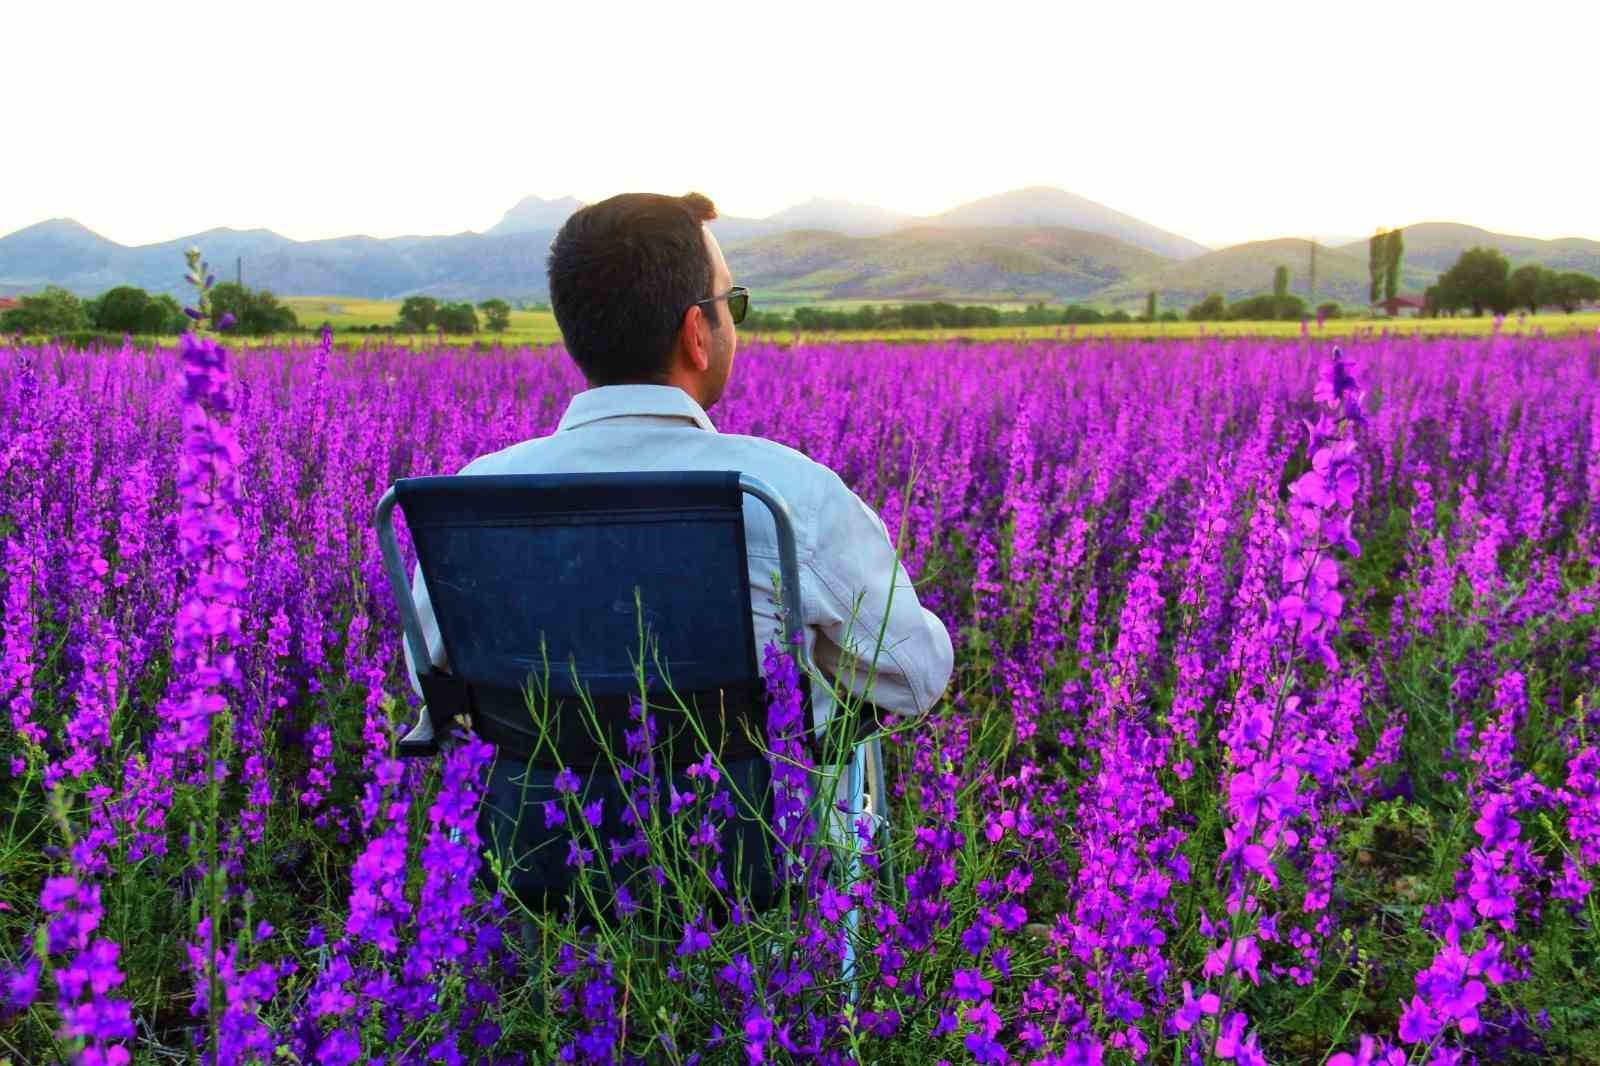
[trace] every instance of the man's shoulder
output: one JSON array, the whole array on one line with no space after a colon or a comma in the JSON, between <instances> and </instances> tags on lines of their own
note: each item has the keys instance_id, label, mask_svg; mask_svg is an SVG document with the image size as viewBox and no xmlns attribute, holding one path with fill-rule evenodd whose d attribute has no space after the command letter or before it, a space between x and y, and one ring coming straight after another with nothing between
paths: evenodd
<instances>
[{"instance_id":1,"label":"man's shoulder","mask_svg":"<svg viewBox=\"0 0 1600 1066\"><path fill-rule=\"evenodd\" d=\"M765 469L781 491L786 485L805 488L807 510L815 513L819 507L836 507L855 498L853 492L836 471L799 450L767 438L725 433L724 438L741 442L742 451L750 457L750 461L740 468L759 477Z\"/></svg>"},{"instance_id":2,"label":"man's shoulder","mask_svg":"<svg viewBox=\"0 0 1600 1066\"><path fill-rule=\"evenodd\" d=\"M716 435L729 451L749 456L752 460L793 475L827 479L837 477L832 470L799 450L769 438L740 434L720 433Z\"/></svg>"},{"instance_id":3,"label":"man's shoulder","mask_svg":"<svg viewBox=\"0 0 1600 1066\"><path fill-rule=\"evenodd\" d=\"M532 448L548 438L532 438L509 446L500 450L480 455L468 462L457 471L457 475L487 475L520 472L517 468L525 465Z\"/></svg>"},{"instance_id":4,"label":"man's shoulder","mask_svg":"<svg viewBox=\"0 0 1600 1066\"><path fill-rule=\"evenodd\" d=\"M793 491L800 486L814 486L821 493L837 491L844 483L833 470L795 448L765 437L720 432L712 434L695 434L684 442L695 445L685 454L691 468L704 469L726 463L741 471L781 483L776 487ZM522 441L497 451L478 456L460 469L459 474L492 474L554 470L564 466L567 452L556 434ZM669 456L656 456L657 463L642 464L641 468L664 468L671 465Z\"/></svg>"}]
</instances>

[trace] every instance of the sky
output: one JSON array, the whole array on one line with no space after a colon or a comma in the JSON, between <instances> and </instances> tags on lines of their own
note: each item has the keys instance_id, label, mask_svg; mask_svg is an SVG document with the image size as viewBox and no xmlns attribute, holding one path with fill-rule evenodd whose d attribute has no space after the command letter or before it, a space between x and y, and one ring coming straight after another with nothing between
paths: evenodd
<instances>
[{"instance_id":1,"label":"sky","mask_svg":"<svg viewBox=\"0 0 1600 1066\"><path fill-rule=\"evenodd\" d=\"M1444 219L1532 237L1600 237L1600 141L1595 112L1600 51L1600 2L1340 2L933 2L576 3L366 2L53 3L10 4L0 23L7 42L0 83L0 235L51 217L69 217L125 245L166 240L218 226L267 227L294 239L483 231L526 194L596 201L622 191L706 192L724 215L761 217L817 196L926 215L1025 185L1055 185L1211 246L1279 236L1366 236L1376 229Z\"/></svg>"}]
</instances>

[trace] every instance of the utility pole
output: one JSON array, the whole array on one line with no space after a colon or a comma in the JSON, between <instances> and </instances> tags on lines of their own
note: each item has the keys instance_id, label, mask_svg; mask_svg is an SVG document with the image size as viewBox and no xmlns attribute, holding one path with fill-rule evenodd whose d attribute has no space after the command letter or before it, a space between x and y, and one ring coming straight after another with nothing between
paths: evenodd
<instances>
[{"instance_id":1,"label":"utility pole","mask_svg":"<svg viewBox=\"0 0 1600 1066\"><path fill-rule=\"evenodd\" d=\"M242 256L236 257L236 282L241 289L243 288L242 283Z\"/></svg>"},{"instance_id":2,"label":"utility pole","mask_svg":"<svg viewBox=\"0 0 1600 1066\"><path fill-rule=\"evenodd\" d=\"M1313 238L1310 242L1309 287L1308 304L1314 309L1316 305L1316 290L1317 276L1316 263L1317 243Z\"/></svg>"}]
</instances>

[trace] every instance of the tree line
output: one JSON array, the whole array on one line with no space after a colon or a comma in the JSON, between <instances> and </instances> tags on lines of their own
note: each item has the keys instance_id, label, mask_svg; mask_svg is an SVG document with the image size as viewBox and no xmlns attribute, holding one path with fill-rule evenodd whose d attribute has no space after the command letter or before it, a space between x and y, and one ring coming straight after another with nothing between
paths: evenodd
<instances>
[{"instance_id":1,"label":"tree line","mask_svg":"<svg viewBox=\"0 0 1600 1066\"><path fill-rule=\"evenodd\" d=\"M467 302L442 302L435 298L426 296L412 296L403 300L394 329L420 333L436 330L443 333L457 335L474 334L482 328L492 333L504 333L509 327L512 308L508 302L497 297L484 300L475 306ZM478 315L480 310L484 316L481 325Z\"/></svg>"},{"instance_id":2,"label":"tree line","mask_svg":"<svg viewBox=\"0 0 1600 1066\"><path fill-rule=\"evenodd\" d=\"M1213 293L1187 310L1185 317L1192 322L1227 321L1299 321L1309 317L1306 300L1289 292L1290 272L1286 264L1275 267L1271 292L1254 295L1228 303L1221 293ZM1339 317L1342 309L1338 303L1330 301L1318 306L1317 315L1319 320Z\"/></svg>"},{"instance_id":3,"label":"tree line","mask_svg":"<svg viewBox=\"0 0 1600 1066\"><path fill-rule=\"evenodd\" d=\"M1469 309L1476 317L1486 310L1502 315L1521 307L1535 314L1540 307L1557 307L1570 315L1589 301L1600 300L1600 279L1577 271L1556 271L1532 263L1512 270L1506 257L1495 248L1475 247L1466 251L1424 294L1424 314L1431 316L1451 316Z\"/></svg>"},{"instance_id":4,"label":"tree line","mask_svg":"<svg viewBox=\"0 0 1600 1066\"><path fill-rule=\"evenodd\" d=\"M806 331L815 332L863 330L980 328L1010 326L1080 325L1137 321L1125 310L1104 311L1074 303L1061 308L1036 301L1022 309L1002 309L988 305L935 302L897 305L866 305L853 309L835 309L801 306L787 312L750 310L740 329L756 332ZM1179 321L1176 312L1168 311L1157 317L1161 321Z\"/></svg>"},{"instance_id":5,"label":"tree line","mask_svg":"<svg viewBox=\"0 0 1600 1066\"><path fill-rule=\"evenodd\" d=\"M21 296L17 307L0 312L0 332L37 336L63 336L92 333L167 336L185 332L192 324L175 298L166 294L153 294L135 286L119 286L87 300L59 286L48 286L40 292ZM499 334L509 329L512 306L506 301L496 297L477 303L444 303L432 297L414 296L404 300L395 325L345 328L355 332L438 331L450 334L473 334L482 329ZM292 332L301 329L296 313L268 289L253 289L230 281L213 285L209 298L216 318L233 315L232 333L256 336Z\"/></svg>"},{"instance_id":6,"label":"tree line","mask_svg":"<svg viewBox=\"0 0 1600 1066\"><path fill-rule=\"evenodd\" d=\"M1520 306L1535 314L1542 307L1557 307L1570 315L1589 301L1600 300L1600 279L1575 271L1555 271L1533 263L1512 270L1504 254L1493 248L1476 247L1468 250L1424 293L1422 314L1429 317L1452 316L1466 309L1479 316L1485 309L1500 315ZM1289 268L1280 264L1275 270L1272 294L1253 295L1228 304L1221 293L1212 293L1186 312L1189 321L1250 320L1299 320L1309 317L1305 300L1288 292ZM1369 294L1374 305L1395 300L1399 289L1403 251L1402 231L1378 231L1369 245ZM1317 319L1338 318L1342 310L1336 302L1324 302L1316 308Z\"/></svg>"},{"instance_id":7,"label":"tree line","mask_svg":"<svg viewBox=\"0 0 1600 1066\"><path fill-rule=\"evenodd\" d=\"M40 292L19 297L19 306L0 313L0 332L57 336L91 332L112 334L169 335L185 332L192 324L177 301L168 294L152 294L133 286L119 286L87 300L59 286L49 286ZM268 290L253 290L235 283L225 282L213 286L208 297L216 319L230 313L235 321L230 331L254 336L297 330L297 315Z\"/></svg>"}]
</instances>

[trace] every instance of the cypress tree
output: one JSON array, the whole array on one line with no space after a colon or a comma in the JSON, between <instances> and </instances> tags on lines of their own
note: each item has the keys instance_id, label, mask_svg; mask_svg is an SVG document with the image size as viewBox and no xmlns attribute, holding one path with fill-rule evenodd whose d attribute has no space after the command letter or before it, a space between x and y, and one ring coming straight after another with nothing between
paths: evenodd
<instances>
[{"instance_id":1,"label":"cypress tree","mask_svg":"<svg viewBox=\"0 0 1600 1066\"><path fill-rule=\"evenodd\" d=\"M1391 300L1396 296L1401 275L1401 264L1403 256L1403 245L1402 230L1398 228L1388 234L1385 251L1384 278L1385 300Z\"/></svg>"},{"instance_id":2,"label":"cypress tree","mask_svg":"<svg viewBox=\"0 0 1600 1066\"><path fill-rule=\"evenodd\" d=\"M1384 230L1380 227L1369 241L1369 275L1370 279L1369 300L1370 304L1376 304L1383 288L1383 277L1387 256L1387 242Z\"/></svg>"}]
</instances>

